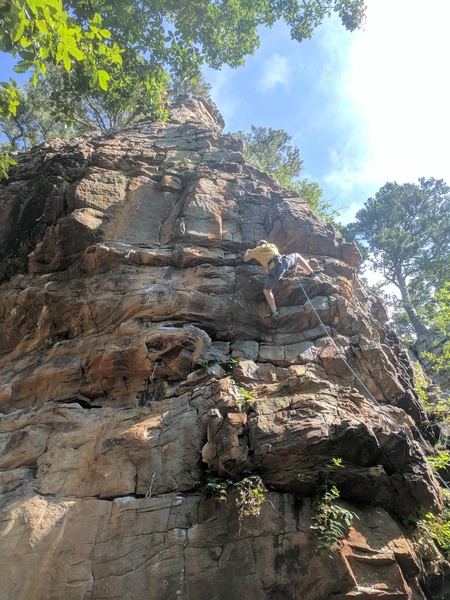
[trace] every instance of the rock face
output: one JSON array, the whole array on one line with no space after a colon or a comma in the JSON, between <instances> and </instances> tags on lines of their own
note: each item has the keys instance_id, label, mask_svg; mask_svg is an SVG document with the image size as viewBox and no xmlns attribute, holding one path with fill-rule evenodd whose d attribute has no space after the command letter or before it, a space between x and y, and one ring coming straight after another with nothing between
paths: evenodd
<instances>
[{"instance_id":1,"label":"rock face","mask_svg":"<svg viewBox=\"0 0 450 600\"><path fill-rule=\"evenodd\" d=\"M212 104L190 96L172 109L169 123L141 123L122 131L42 145L19 157L8 181L0 182L0 331L0 450L1 531L0 556L0 600L104 600L148 598L155 600L309 600L449 598L445 561L429 548L419 551L406 524L425 511L439 511L442 501L439 486L425 457L434 442L434 433L413 388L411 368L406 354L387 325L383 306L355 278L359 251L311 213L305 202L244 161L242 142L222 133L223 121ZM298 252L325 271L312 280L295 273L284 278L275 292L281 316L266 320L262 267L242 261L243 252L261 238L271 239L283 253ZM356 514L348 534L323 554L314 524L315 497L333 484L341 491L338 504ZM259 515L244 517L239 482L258 476L268 490Z\"/></svg>"}]
</instances>

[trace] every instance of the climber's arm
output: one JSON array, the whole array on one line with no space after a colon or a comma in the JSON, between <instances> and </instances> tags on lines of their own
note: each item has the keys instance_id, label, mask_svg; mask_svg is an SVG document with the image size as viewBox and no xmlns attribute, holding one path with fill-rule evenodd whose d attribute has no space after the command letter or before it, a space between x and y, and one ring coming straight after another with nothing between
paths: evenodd
<instances>
[{"instance_id":1,"label":"climber's arm","mask_svg":"<svg viewBox=\"0 0 450 600\"><path fill-rule=\"evenodd\" d=\"M244 262L248 262L252 257L250 256L251 250L252 249L247 249L244 254L243 259Z\"/></svg>"}]
</instances>

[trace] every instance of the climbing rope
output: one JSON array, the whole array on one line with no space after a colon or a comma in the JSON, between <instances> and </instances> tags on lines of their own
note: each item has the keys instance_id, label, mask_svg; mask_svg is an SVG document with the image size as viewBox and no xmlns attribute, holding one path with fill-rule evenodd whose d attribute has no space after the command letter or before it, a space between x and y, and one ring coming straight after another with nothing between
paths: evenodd
<instances>
[{"instance_id":1,"label":"climbing rope","mask_svg":"<svg viewBox=\"0 0 450 600\"><path fill-rule=\"evenodd\" d=\"M379 408L393 424L402 437L406 437L406 431L400 427L389 413L387 413L380 403L376 399L352 368L348 362L345 356L335 342L328 332L326 328L302 284L299 282L301 288L313 310L326 335L330 340L338 355L343 361L349 370L369 396ZM450 488L438 473L435 467L431 464L431 469L435 476L443 485L446 489L450 491ZM301 222L298 213L291 207L290 213L296 221Z\"/></svg>"},{"instance_id":2,"label":"climbing rope","mask_svg":"<svg viewBox=\"0 0 450 600\"><path fill-rule=\"evenodd\" d=\"M149 382L153 383L154 377L155 372L158 365L158 361L155 361L154 365L153 370L149 378Z\"/></svg>"},{"instance_id":3,"label":"climbing rope","mask_svg":"<svg viewBox=\"0 0 450 600\"><path fill-rule=\"evenodd\" d=\"M156 476L156 471L153 471L151 479L150 485L145 495L145 498L148 499L152 497L152 489L154 480Z\"/></svg>"},{"instance_id":4,"label":"climbing rope","mask_svg":"<svg viewBox=\"0 0 450 600\"><path fill-rule=\"evenodd\" d=\"M431 467L435 476L436 476L447 490L450 491L450 489L446 482L443 479L439 474L434 466L432 465Z\"/></svg>"},{"instance_id":5,"label":"climbing rope","mask_svg":"<svg viewBox=\"0 0 450 600\"><path fill-rule=\"evenodd\" d=\"M369 396L386 416L395 426L400 433L404 436L406 435L404 430L399 426L393 418L383 407L376 399L367 387L356 373L348 362L345 356L335 342L331 336L328 332L326 327L322 321L317 311L311 301L305 289L301 283L300 284L301 288L313 310L318 320L325 332L325 333L330 340L339 357L341 358L349 370L353 375L361 386L366 392Z\"/></svg>"},{"instance_id":6,"label":"climbing rope","mask_svg":"<svg viewBox=\"0 0 450 600\"><path fill-rule=\"evenodd\" d=\"M376 399L352 368L345 356L335 342L328 332L317 311L311 301L306 291L301 283L299 282L301 288L313 310L319 322L330 340L338 355L343 361L347 367L362 387L385 415L394 425L402 437L406 437L406 433L396 422L390 414L385 411L383 407ZM435 476L447 490L450 490L449 486L447 484L439 474L434 466L430 465Z\"/></svg>"}]
</instances>

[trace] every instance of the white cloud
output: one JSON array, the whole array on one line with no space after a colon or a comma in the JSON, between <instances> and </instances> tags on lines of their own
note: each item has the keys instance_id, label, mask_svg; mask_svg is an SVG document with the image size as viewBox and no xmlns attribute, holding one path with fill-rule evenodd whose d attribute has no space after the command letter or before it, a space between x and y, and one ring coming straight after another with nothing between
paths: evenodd
<instances>
[{"instance_id":1,"label":"white cloud","mask_svg":"<svg viewBox=\"0 0 450 600\"><path fill-rule=\"evenodd\" d=\"M368 180L366 171L367 167L367 161L372 158L368 155L363 133L364 129L362 125L357 125L348 131L346 136L343 132L340 139L341 144L338 148L334 147L329 147L327 152L328 158L329 169L324 177L324 181L329 185L347 192L358 186L365 186L368 182L372 183L373 179Z\"/></svg>"},{"instance_id":2,"label":"white cloud","mask_svg":"<svg viewBox=\"0 0 450 600\"><path fill-rule=\"evenodd\" d=\"M312 41L299 44L291 41L286 26L277 24L272 30L263 29L261 48L243 69L232 70L226 67L209 78L213 86L213 97L231 130L248 130L251 124L261 124L283 129L293 136L293 143L300 147L305 169L312 180L317 180L324 190L324 200L332 202L348 219L388 181L415 182L420 176L442 178L450 184L450 164L447 147L450 136L450 94L447 90L447 59L450 47L447 31L450 18L450 0L382 0L367 0L368 16L365 31L346 32L337 18L327 19L315 34Z\"/></svg>"},{"instance_id":3,"label":"white cloud","mask_svg":"<svg viewBox=\"0 0 450 600\"><path fill-rule=\"evenodd\" d=\"M350 38L344 38L342 29L337 28L321 39L329 54L339 54L339 60L332 63L333 73L319 72L320 80L330 86L333 101L321 106L326 126L341 130L326 151L326 170L320 178L326 194L346 207L341 212L343 222L350 222L358 209L388 181L415 182L421 176L442 178L450 184L450 165L447 148L450 135L450 94L447 90L447 59L449 52L448 23L450 19L450 2L446 0L430 0L425 7L422 0L367 0L368 8L365 30L353 33Z\"/></svg>"},{"instance_id":4,"label":"white cloud","mask_svg":"<svg viewBox=\"0 0 450 600\"><path fill-rule=\"evenodd\" d=\"M433 176L450 181L450 166L447 147L450 134L449 95L446 83L448 50L449 52L448 24L450 17L450 3L446 0L432 0L425 5L421 0L369 0L365 31L358 34L350 52L351 77L350 93L355 103L363 113L367 135L367 146L371 156L364 166L363 178L367 181L383 181L414 182L421 176Z\"/></svg>"},{"instance_id":5,"label":"white cloud","mask_svg":"<svg viewBox=\"0 0 450 600\"><path fill-rule=\"evenodd\" d=\"M357 203L352 203L347 207L341 209L340 214L339 221L345 225L354 221L356 214L360 209L361 205Z\"/></svg>"},{"instance_id":6,"label":"white cloud","mask_svg":"<svg viewBox=\"0 0 450 600\"><path fill-rule=\"evenodd\" d=\"M273 54L263 65L263 72L259 83L262 91L274 90L279 84L288 89L291 79L291 67L289 66L287 57L283 57L277 54Z\"/></svg>"}]
</instances>

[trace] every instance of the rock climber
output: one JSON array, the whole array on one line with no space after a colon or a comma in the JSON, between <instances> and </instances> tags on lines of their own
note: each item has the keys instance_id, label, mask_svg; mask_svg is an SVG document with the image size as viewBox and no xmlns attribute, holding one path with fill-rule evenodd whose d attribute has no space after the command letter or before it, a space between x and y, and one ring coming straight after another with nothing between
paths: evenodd
<instances>
[{"instance_id":1,"label":"rock climber","mask_svg":"<svg viewBox=\"0 0 450 600\"><path fill-rule=\"evenodd\" d=\"M257 244L255 248L246 250L242 261L247 262L255 258L268 272L265 281L263 290L266 300L269 305L271 312L264 316L269 317L276 317L279 315L272 290L277 287L282 276L288 270L296 271L299 264L307 273L306 277L313 277L324 270L320 267L312 269L308 263L300 254L296 253L281 256L278 249L275 245L264 240L260 240Z\"/></svg>"}]
</instances>

